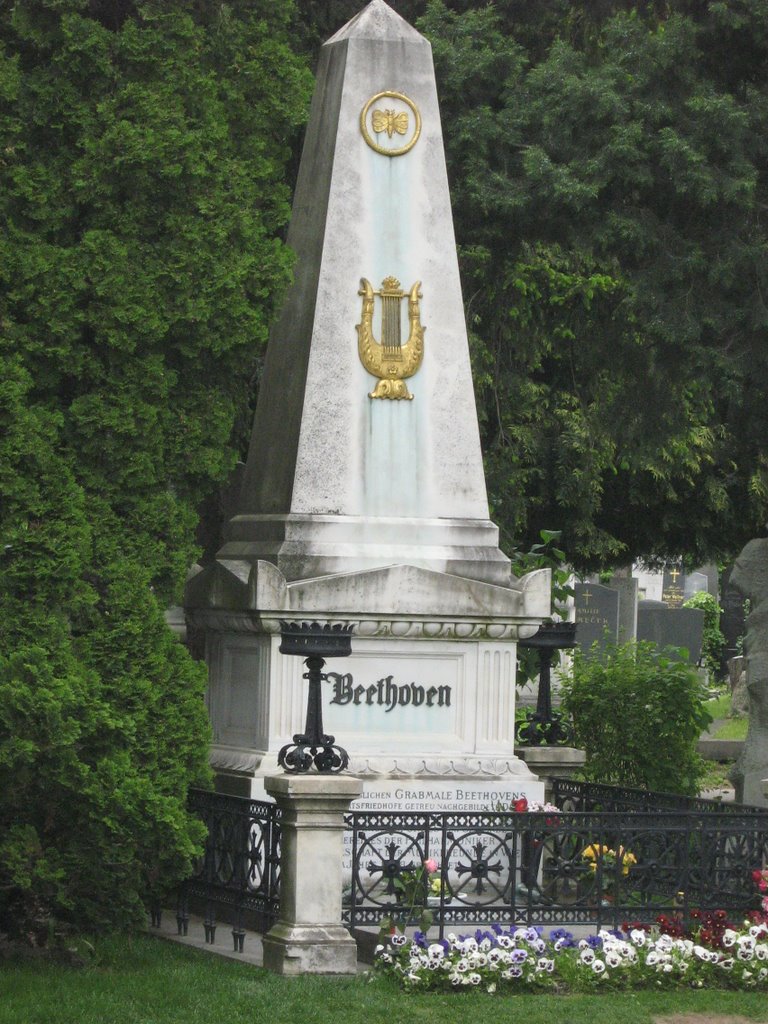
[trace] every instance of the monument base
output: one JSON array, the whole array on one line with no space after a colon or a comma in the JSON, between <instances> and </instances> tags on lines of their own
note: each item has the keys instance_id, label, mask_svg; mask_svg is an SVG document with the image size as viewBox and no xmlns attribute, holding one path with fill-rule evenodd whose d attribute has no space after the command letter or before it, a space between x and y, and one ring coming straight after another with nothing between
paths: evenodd
<instances>
[{"instance_id":1,"label":"monument base","mask_svg":"<svg viewBox=\"0 0 768 1024\"><path fill-rule=\"evenodd\" d=\"M204 631L209 672L208 707L213 730L212 766L222 777L221 789L259 797L260 780L278 770L278 753L303 728L308 700L303 659L281 655L281 622L298 621L353 625L352 656L327 660L322 691L323 728L351 755L350 770L363 779L445 779L500 780L512 792L536 778L514 754L516 652L518 639L532 635L549 609L549 572L536 571L506 588L408 565L288 582L274 565L259 561L256 565L216 563L193 578L186 589L189 625ZM249 794L244 783L250 776L255 781Z\"/></svg>"},{"instance_id":2,"label":"monument base","mask_svg":"<svg viewBox=\"0 0 768 1024\"><path fill-rule=\"evenodd\" d=\"M355 974L357 970L357 943L343 926L329 927L310 925L289 925L277 923L263 939L264 967L276 973L288 976L297 976L303 974Z\"/></svg>"}]
</instances>

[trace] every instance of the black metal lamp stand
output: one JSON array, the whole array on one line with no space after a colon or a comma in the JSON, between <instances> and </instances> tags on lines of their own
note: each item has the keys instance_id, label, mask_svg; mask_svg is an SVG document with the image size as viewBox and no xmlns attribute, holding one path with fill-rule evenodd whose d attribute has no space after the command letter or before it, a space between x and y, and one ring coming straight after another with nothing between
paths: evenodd
<instances>
[{"instance_id":1,"label":"black metal lamp stand","mask_svg":"<svg viewBox=\"0 0 768 1024\"><path fill-rule=\"evenodd\" d=\"M293 735L293 743L283 746L278 755L278 764L288 773L307 773L314 767L319 773L334 774L344 771L348 766L349 760L347 752L335 743L335 737L323 732L321 684L328 677L323 672L326 657L345 657L351 655L351 635L353 626L298 622L281 622L281 653L304 657L308 671L302 675L309 683L305 733Z\"/></svg>"},{"instance_id":2,"label":"black metal lamp stand","mask_svg":"<svg viewBox=\"0 0 768 1024\"><path fill-rule=\"evenodd\" d=\"M573 649L576 645L575 632L576 624L569 622L552 622L542 624L536 634L525 640L519 641L519 647L533 648L538 651L540 672L536 710L525 725L520 729L517 738L520 743L532 745L553 745L567 743L571 735L571 731L560 712L553 711L551 700L551 679L550 675L553 656L556 650Z\"/></svg>"}]
</instances>

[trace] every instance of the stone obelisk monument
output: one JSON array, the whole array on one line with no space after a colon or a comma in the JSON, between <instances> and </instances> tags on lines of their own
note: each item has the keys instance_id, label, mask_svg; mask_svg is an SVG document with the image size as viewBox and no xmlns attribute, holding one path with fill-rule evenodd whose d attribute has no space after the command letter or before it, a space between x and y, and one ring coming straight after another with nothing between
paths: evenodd
<instances>
[{"instance_id":1,"label":"stone obelisk monument","mask_svg":"<svg viewBox=\"0 0 768 1024\"><path fill-rule=\"evenodd\" d=\"M260 778L276 771L276 752L302 727L305 691L300 661L278 654L280 619L354 624L353 657L326 666L324 725L351 754L351 770L379 788L385 779L484 781L519 791L534 779L513 753L516 640L531 635L549 611L549 573L514 579L489 518L431 51L428 42L382 0L374 0L323 46L288 238L297 255L294 283L269 344L239 505L215 562L190 579L186 600L187 617L205 632L210 679L209 706L214 732L213 765L233 791L260 793Z\"/></svg>"}]
</instances>

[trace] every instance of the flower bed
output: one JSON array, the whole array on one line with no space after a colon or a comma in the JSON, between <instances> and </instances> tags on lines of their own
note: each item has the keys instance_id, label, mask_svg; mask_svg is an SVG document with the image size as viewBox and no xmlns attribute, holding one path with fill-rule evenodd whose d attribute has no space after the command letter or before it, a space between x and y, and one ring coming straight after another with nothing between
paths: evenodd
<instances>
[{"instance_id":1,"label":"flower bed","mask_svg":"<svg viewBox=\"0 0 768 1024\"><path fill-rule=\"evenodd\" d=\"M676 938L657 929L629 928L625 931L603 931L578 941L565 929L555 929L544 939L541 928L502 928L496 925L468 936L450 935L445 939L431 943L423 932L416 932L411 940L399 932L391 935L387 943L377 946L375 966L378 971L396 978L406 990L458 990L475 987L502 994L539 991L572 992L650 988L723 988L768 990L768 925L764 922L736 929L725 928L720 936L722 948L711 948L695 938Z\"/></svg>"}]
</instances>

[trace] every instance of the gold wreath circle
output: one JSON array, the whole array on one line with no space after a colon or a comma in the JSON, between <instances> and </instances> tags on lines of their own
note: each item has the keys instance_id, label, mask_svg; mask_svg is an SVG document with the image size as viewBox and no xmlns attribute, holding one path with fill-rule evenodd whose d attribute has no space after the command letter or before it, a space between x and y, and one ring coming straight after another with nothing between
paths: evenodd
<instances>
[{"instance_id":1,"label":"gold wreath circle","mask_svg":"<svg viewBox=\"0 0 768 1024\"><path fill-rule=\"evenodd\" d=\"M362 134L367 144L376 152L391 157L402 155L408 152L416 143L421 133L421 117L418 109L412 100L402 93L391 91L382 91L371 97L362 109L360 117L360 126ZM402 101L410 108L414 115L415 121L415 130L413 136L404 146L394 149L388 149L379 145L369 133L367 123L368 112L373 103L387 97Z\"/></svg>"}]
</instances>

